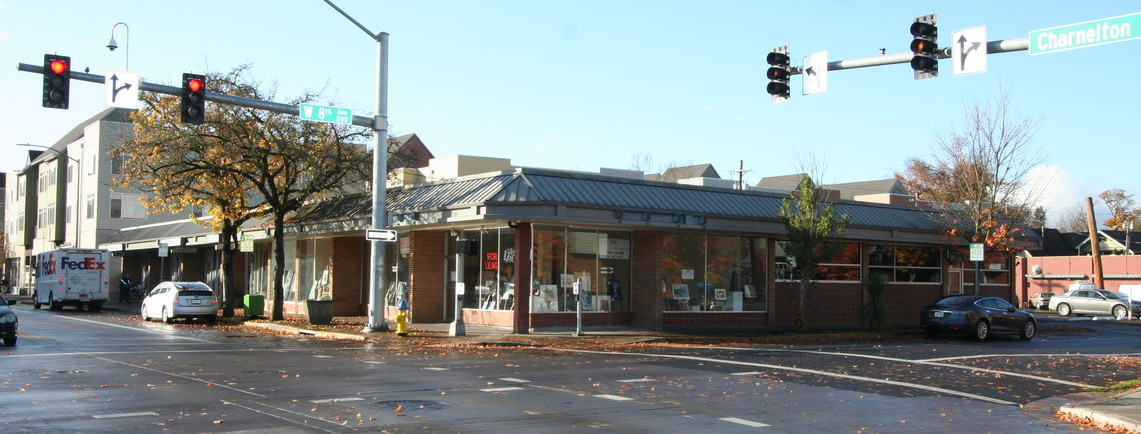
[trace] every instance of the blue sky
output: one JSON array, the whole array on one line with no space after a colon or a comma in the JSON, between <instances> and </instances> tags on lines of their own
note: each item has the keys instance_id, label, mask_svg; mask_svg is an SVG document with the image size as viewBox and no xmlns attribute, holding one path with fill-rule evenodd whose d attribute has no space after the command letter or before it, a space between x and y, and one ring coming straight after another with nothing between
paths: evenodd
<instances>
[{"instance_id":1,"label":"blue sky","mask_svg":"<svg viewBox=\"0 0 1141 434\"><path fill-rule=\"evenodd\" d=\"M817 2L629 0L407 1L335 0L336 4L371 30L390 33L389 117L392 134L417 133L438 157L459 154L509 158L518 165L592 171L601 168L630 168L636 155L652 155L654 165L712 163L726 179L743 159L747 182L797 172L807 159L819 162L825 184L889 178L911 157L930 157L936 138L953 128L968 104L990 98L1005 86L1019 115L1043 119L1033 142L1051 182L1040 187L1053 220L1065 208L1084 206L1084 198L1114 187L1141 197L1137 125L1141 92L1136 79L1141 61L1141 39L1032 57L1024 51L989 55L987 73L955 77L945 59L938 78L916 81L906 63L832 72L827 93L800 96L800 76L792 77L793 99L773 105L765 91L765 56L772 47L790 42L795 65L810 52L828 50L830 61L907 52L912 18L933 12L939 14L940 46L949 46L952 31L986 25L988 40L1026 37L1032 30L1141 12L1141 3L1123 1L947 2L915 1L823 1ZM76 124L104 109L102 85L73 81L69 111L40 108L40 76L16 70L16 63L40 64L44 53L70 55L77 70L123 70L128 48L130 69L148 82L176 84L183 72L220 72L244 64L282 100L306 90L324 90L331 105L351 108L357 115L371 115L375 97L375 41L321 0L48 2L0 0L0 56L9 65L0 72L6 97L0 109L0 171L23 167L27 150L16 143L51 145ZM121 49L111 52L104 47L116 22L128 23L129 37L121 26L114 33ZM50 5L66 5L64 12L51 12Z\"/></svg>"}]
</instances>

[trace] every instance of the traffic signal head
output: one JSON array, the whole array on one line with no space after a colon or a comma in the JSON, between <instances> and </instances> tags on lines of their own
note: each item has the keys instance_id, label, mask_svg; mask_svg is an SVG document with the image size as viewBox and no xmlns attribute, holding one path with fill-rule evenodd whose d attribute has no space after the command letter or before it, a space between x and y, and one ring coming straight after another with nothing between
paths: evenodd
<instances>
[{"instance_id":1,"label":"traffic signal head","mask_svg":"<svg viewBox=\"0 0 1141 434\"><path fill-rule=\"evenodd\" d=\"M910 46L913 56L910 63L913 70L915 79L923 79L938 76L937 45L938 36L936 14L917 17L909 29L913 39Z\"/></svg>"},{"instance_id":2,"label":"traffic signal head","mask_svg":"<svg viewBox=\"0 0 1141 434\"><path fill-rule=\"evenodd\" d=\"M204 123L205 108L205 90L206 78L204 75L184 73L181 96L181 121L185 123L197 125Z\"/></svg>"},{"instance_id":3,"label":"traffic signal head","mask_svg":"<svg viewBox=\"0 0 1141 434\"><path fill-rule=\"evenodd\" d=\"M44 59L43 82L43 97L42 104L44 108L68 109L69 103L69 90L71 70L69 57L47 54L45 54Z\"/></svg>"},{"instance_id":4,"label":"traffic signal head","mask_svg":"<svg viewBox=\"0 0 1141 434\"><path fill-rule=\"evenodd\" d=\"M771 96L772 102L777 103L787 101L790 95L789 79L791 75L791 70L788 44L783 46L774 48L766 57L766 61L770 66L767 71L766 75L770 82L767 86L766 90Z\"/></svg>"}]
</instances>

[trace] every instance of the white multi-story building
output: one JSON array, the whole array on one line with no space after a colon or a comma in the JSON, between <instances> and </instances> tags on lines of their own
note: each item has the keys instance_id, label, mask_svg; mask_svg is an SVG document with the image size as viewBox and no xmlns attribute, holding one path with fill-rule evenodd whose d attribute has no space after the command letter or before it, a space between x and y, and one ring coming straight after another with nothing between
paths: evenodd
<instances>
[{"instance_id":1,"label":"white multi-story building","mask_svg":"<svg viewBox=\"0 0 1141 434\"><path fill-rule=\"evenodd\" d=\"M169 213L149 215L141 202L142 194L138 190L113 187L112 180L122 166L123 157L110 155L108 151L132 134L131 109L109 108L77 126L51 146L35 144L16 144L29 147L24 168L6 174L7 189L4 215L5 247L7 255L6 277L13 293L30 293L35 258L38 253L62 247L96 248L105 239L128 227L187 218ZM118 269L118 263L112 263L112 269Z\"/></svg>"}]
</instances>

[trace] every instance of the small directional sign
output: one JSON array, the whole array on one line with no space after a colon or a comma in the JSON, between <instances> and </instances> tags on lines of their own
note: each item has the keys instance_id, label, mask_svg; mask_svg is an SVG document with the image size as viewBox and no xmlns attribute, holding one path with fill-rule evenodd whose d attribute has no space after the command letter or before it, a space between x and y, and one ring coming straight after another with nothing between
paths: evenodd
<instances>
[{"instance_id":1,"label":"small directional sign","mask_svg":"<svg viewBox=\"0 0 1141 434\"><path fill-rule=\"evenodd\" d=\"M391 242L397 240L397 233L395 230L375 229L366 229L366 239L372 241L380 241Z\"/></svg>"},{"instance_id":2,"label":"small directional sign","mask_svg":"<svg viewBox=\"0 0 1141 434\"><path fill-rule=\"evenodd\" d=\"M803 95L810 95L820 93L827 91L828 85L828 55L827 51L816 52L804 57L802 66L803 68L803 79L802 83Z\"/></svg>"},{"instance_id":3,"label":"small directional sign","mask_svg":"<svg viewBox=\"0 0 1141 434\"><path fill-rule=\"evenodd\" d=\"M138 74L125 71L114 71L108 70L105 80L105 98L107 106L134 109L138 109L140 79Z\"/></svg>"},{"instance_id":4,"label":"small directional sign","mask_svg":"<svg viewBox=\"0 0 1141 434\"><path fill-rule=\"evenodd\" d=\"M304 120L343 124L352 124L352 109L316 105L312 104L300 104L299 111L299 117Z\"/></svg>"},{"instance_id":5,"label":"small directional sign","mask_svg":"<svg viewBox=\"0 0 1141 434\"><path fill-rule=\"evenodd\" d=\"M953 32L952 37L951 56L954 76L966 75L985 72L987 68L986 26L979 26Z\"/></svg>"}]
</instances>

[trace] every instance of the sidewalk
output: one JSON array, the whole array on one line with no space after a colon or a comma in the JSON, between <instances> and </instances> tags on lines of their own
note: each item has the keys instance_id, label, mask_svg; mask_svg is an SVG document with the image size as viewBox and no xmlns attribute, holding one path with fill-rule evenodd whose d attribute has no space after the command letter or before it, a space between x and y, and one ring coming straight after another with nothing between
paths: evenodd
<instances>
[{"instance_id":1,"label":"sidewalk","mask_svg":"<svg viewBox=\"0 0 1141 434\"><path fill-rule=\"evenodd\" d=\"M577 335L574 329L547 329L533 330L527 334L514 334L509 328L505 328L465 324L463 336L450 336L451 323L409 324L409 338L399 337L395 334L396 324L388 323L389 332L363 332L366 317L336 317L333 325L308 325L304 321L270 322L264 319L246 320L242 325L284 335L302 335L321 338L376 342L395 342L406 341L414 345L425 339L438 339L451 345L469 345L534 346L597 343L619 345L673 338L702 339L697 335L679 334L618 327L584 330L582 335ZM1049 398L1030 404L1046 408L1056 408L1061 419L1110 431L1141 433L1141 388L1123 392L1084 392ZM136 314L139 308L138 299L126 304L111 300L104 304L104 310ZM5 294L5 298L17 300L19 304L32 305L31 296Z\"/></svg>"}]
</instances>

